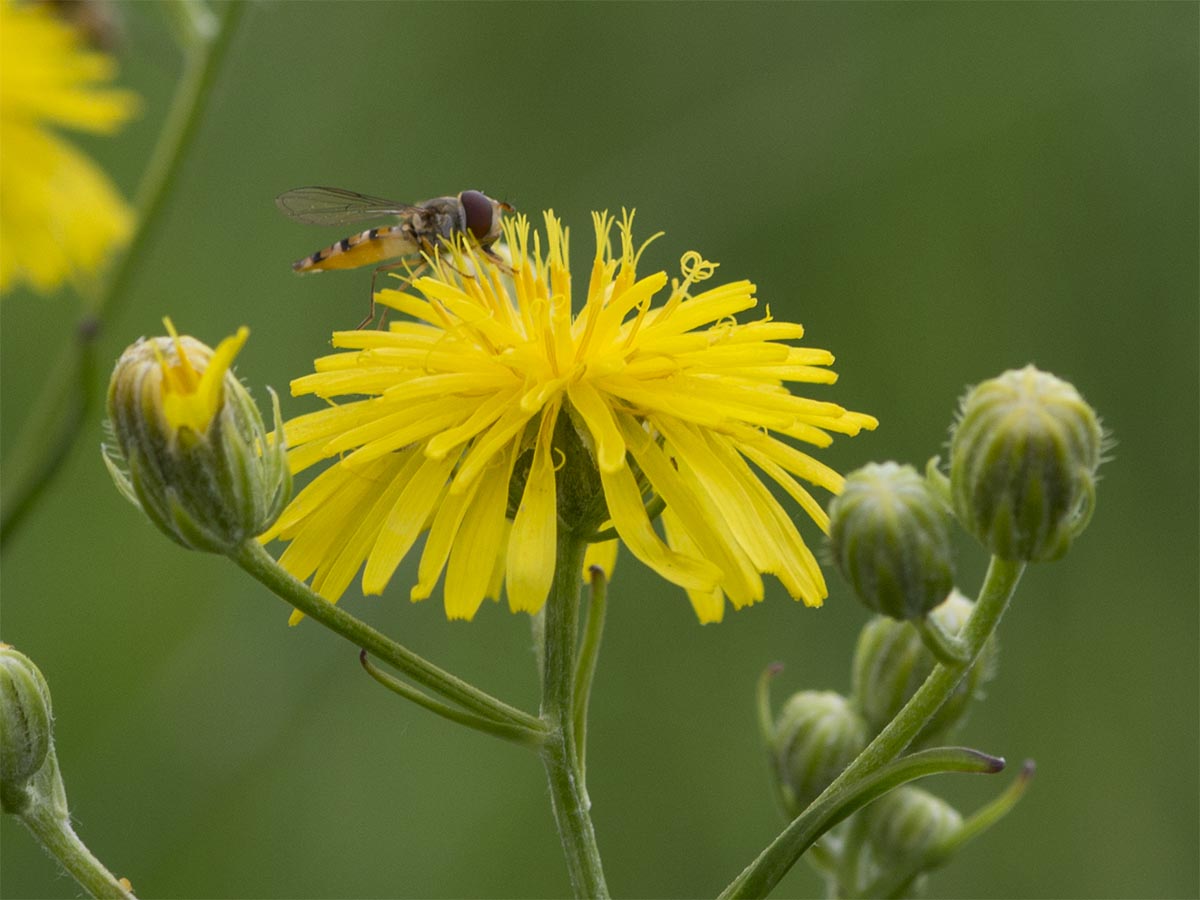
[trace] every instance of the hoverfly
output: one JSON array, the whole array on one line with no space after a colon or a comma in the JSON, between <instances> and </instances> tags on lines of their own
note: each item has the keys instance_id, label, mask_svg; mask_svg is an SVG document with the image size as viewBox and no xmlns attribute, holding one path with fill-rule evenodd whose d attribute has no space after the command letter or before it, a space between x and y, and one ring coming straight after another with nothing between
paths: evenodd
<instances>
[{"instance_id":1,"label":"hoverfly","mask_svg":"<svg viewBox=\"0 0 1200 900\"><path fill-rule=\"evenodd\" d=\"M300 274L337 269L350 269L378 263L371 281L371 311L358 327L362 328L375 318L375 280L381 271L411 264L420 254L431 255L439 244L448 244L460 235L472 240L486 255L499 262L503 261L489 248L501 235L501 222L504 212L512 212L512 207L475 190L464 191L455 196L438 197L412 205L331 187L309 186L286 191L275 199L284 215L301 222L320 225L340 225L395 216L399 224L375 227L347 237L293 263L292 269ZM410 274L410 279L425 265L421 263Z\"/></svg>"}]
</instances>

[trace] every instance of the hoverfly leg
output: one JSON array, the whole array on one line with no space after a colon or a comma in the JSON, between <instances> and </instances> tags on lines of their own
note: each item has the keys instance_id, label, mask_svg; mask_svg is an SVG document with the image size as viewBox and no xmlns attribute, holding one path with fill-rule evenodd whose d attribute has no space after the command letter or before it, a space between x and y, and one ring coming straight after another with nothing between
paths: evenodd
<instances>
[{"instance_id":1,"label":"hoverfly leg","mask_svg":"<svg viewBox=\"0 0 1200 900\"><path fill-rule=\"evenodd\" d=\"M480 248L484 254L490 259L503 274L511 277L514 273L511 265L502 257L493 251L490 246Z\"/></svg>"},{"instance_id":2,"label":"hoverfly leg","mask_svg":"<svg viewBox=\"0 0 1200 900\"><path fill-rule=\"evenodd\" d=\"M377 276L383 272L409 265L408 260L401 260L376 267L372 274L370 293L370 307L368 315L356 326L355 330L362 330L376 318L375 288ZM423 267L423 265L414 270L410 269L407 277L403 279L403 283L400 289L407 287ZM383 330L386 324L389 309L385 306L377 324L377 330Z\"/></svg>"},{"instance_id":3,"label":"hoverfly leg","mask_svg":"<svg viewBox=\"0 0 1200 900\"><path fill-rule=\"evenodd\" d=\"M354 331L360 331L372 323L376 314L376 306L374 285L379 276L379 272L388 271L410 265L408 259L402 259L394 263L386 263L377 267L371 274L371 312L367 312L367 317L355 327ZM400 286L396 290L402 290L413 283L413 279L426 269L426 263L422 263L414 269L409 268L407 277L402 278ZM388 323L388 315L389 307L384 306L376 326L377 330L382 331Z\"/></svg>"},{"instance_id":4,"label":"hoverfly leg","mask_svg":"<svg viewBox=\"0 0 1200 900\"><path fill-rule=\"evenodd\" d=\"M357 325L356 325L354 330L362 330L375 319L375 304L372 297L370 304L370 310L367 316Z\"/></svg>"}]
</instances>

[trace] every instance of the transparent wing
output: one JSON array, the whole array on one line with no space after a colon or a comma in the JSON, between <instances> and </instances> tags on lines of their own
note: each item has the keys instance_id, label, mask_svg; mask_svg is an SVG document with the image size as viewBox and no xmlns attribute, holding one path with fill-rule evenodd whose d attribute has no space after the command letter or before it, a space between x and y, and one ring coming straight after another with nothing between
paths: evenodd
<instances>
[{"instance_id":1,"label":"transparent wing","mask_svg":"<svg viewBox=\"0 0 1200 900\"><path fill-rule=\"evenodd\" d=\"M276 204L285 215L300 222L321 225L340 225L411 213L416 207L395 201L361 194L338 188L318 186L307 186L286 191L276 198Z\"/></svg>"}]
</instances>

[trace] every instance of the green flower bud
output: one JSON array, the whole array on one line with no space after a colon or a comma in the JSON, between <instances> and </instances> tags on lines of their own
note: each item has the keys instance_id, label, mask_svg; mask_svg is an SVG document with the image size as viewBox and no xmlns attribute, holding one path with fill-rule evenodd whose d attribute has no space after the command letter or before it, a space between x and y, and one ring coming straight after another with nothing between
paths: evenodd
<instances>
[{"instance_id":1,"label":"green flower bud","mask_svg":"<svg viewBox=\"0 0 1200 900\"><path fill-rule=\"evenodd\" d=\"M939 846L951 841L961 829L963 820L960 813L943 800L919 788L908 786L901 786L869 805L864 812L867 829L867 839L872 861L879 870L888 871L917 865Z\"/></svg>"},{"instance_id":2,"label":"green flower bud","mask_svg":"<svg viewBox=\"0 0 1200 900\"><path fill-rule=\"evenodd\" d=\"M995 555L1003 559L1031 561L1055 559L1063 555L1091 517L1095 498L1095 478L1105 439L1097 416L1072 385L1031 365L980 384L966 395L950 442L950 477L954 508L963 525Z\"/></svg>"},{"instance_id":3,"label":"green flower bud","mask_svg":"<svg viewBox=\"0 0 1200 900\"><path fill-rule=\"evenodd\" d=\"M891 721L931 673L937 661L913 625L884 617L874 617L860 632L852 667L853 702L866 721L871 735L876 734ZM985 645L979 658L942 706L913 741L914 748L931 744L943 738L963 721L972 700L980 697L982 685L994 675L998 653L994 636ZM957 636L973 609L973 603L956 591L943 603L930 613L930 618L948 634Z\"/></svg>"},{"instance_id":4,"label":"green flower bud","mask_svg":"<svg viewBox=\"0 0 1200 900\"><path fill-rule=\"evenodd\" d=\"M20 813L31 801L29 783L46 762L53 746L51 699L45 678L30 659L6 644L0 644L0 805L6 813Z\"/></svg>"},{"instance_id":5,"label":"green flower bud","mask_svg":"<svg viewBox=\"0 0 1200 900\"><path fill-rule=\"evenodd\" d=\"M867 727L862 718L841 695L835 692L804 691L793 695L782 708L776 722L771 749L774 768L785 809L792 818L805 809L846 767L867 745Z\"/></svg>"},{"instance_id":6,"label":"green flower bud","mask_svg":"<svg viewBox=\"0 0 1200 900\"><path fill-rule=\"evenodd\" d=\"M140 340L126 349L115 366L108 392L108 421L116 446L104 446L105 461L119 489L170 537L187 548L226 553L267 529L278 517L290 495L291 477L286 457L277 398L273 395L275 433L268 435L258 408L229 368L249 333L244 327L213 350L189 336L180 337L166 319L170 336Z\"/></svg>"},{"instance_id":7,"label":"green flower bud","mask_svg":"<svg viewBox=\"0 0 1200 900\"><path fill-rule=\"evenodd\" d=\"M892 463L870 464L848 475L843 492L830 505L830 543L837 565L862 602L872 610L897 619L919 619L945 599L953 587L955 573L948 524L948 512L914 468Z\"/></svg>"}]
</instances>

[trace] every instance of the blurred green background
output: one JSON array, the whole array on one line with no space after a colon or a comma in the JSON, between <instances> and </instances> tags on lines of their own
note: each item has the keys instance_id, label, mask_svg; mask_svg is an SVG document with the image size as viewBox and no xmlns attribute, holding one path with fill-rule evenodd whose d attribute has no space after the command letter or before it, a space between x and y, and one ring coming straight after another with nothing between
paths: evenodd
<instances>
[{"instance_id":1,"label":"blurred green background","mask_svg":"<svg viewBox=\"0 0 1200 900\"><path fill-rule=\"evenodd\" d=\"M821 457L844 471L874 458L921 463L941 451L963 386L1031 361L1075 382L1117 438L1092 526L1063 562L1032 567L1003 626L1000 674L968 724L963 742L1039 768L1033 788L1012 815L932 879L934 897L1194 897L1198 894L1197 270L1198 7L1194 4L511 4L273 3L248 9L165 218L100 349L107 360L166 315L211 344L244 322L253 330L238 371L260 396L308 370L335 327L353 327L365 310L366 272L295 279L288 263L343 235L283 220L272 197L299 184L330 184L411 201L476 186L531 213L551 206L574 227L577 265L591 256L589 210L636 205L642 236L664 229L642 266L674 270L691 247L722 263L721 277L751 277L776 316L805 323L808 343L834 351L841 382L815 395L879 415L878 432L839 442ZM288 630L286 607L222 559L187 553L161 537L113 490L98 454L100 419L93 418L58 481L3 554L3 636L38 661L54 689L59 755L79 832L143 897L558 896L569 890L540 766L532 754L452 726L382 691L359 671L355 651L311 623ZM865 616L835 574L825 608L807 611L772 584L765 603L700 628L683 595L624 556L618 569L592 710L590 789L610 886L620 896L687 897L715 895L780 829L755 728L752 689L765 664L785 661L775 698L801 688L849 690L849 654ZM488 604L472 624L446 623L439 599L411 606L403 570L387 596L341 602L422 653L517 704L537 705L528 619ZM128 40L121 79L145 96L146 110L118 139L86 143L130 193L160 126L180 64L159 5L121 6ZM73 301L14 294L2 303L2 435L9 449L76 316ZM13 821L3 821L3 897L71 897L79 893ZM1012 774L992 779L945 776L925 784L969 811L990 799ZM820 881L801 863L775 895L820 896ZM960 582L973 591L986 561L964 541ZM285 415L315 407L284 396Z\"/></svg>"}]
</instances>

